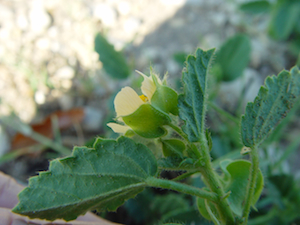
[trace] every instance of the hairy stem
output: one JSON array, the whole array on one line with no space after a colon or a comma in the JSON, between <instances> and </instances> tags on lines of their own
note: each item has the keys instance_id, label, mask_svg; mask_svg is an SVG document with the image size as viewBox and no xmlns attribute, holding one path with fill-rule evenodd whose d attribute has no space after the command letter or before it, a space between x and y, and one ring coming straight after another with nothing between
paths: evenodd
<instances>
[{"instance_id":1,"label":"hairy stem","mask_svg":"<svg viewBox=\"0 0 300 225\"><path fill-rule=\"evenodd\" d=\"M202 198L207 199L213 202L219 201L218 200L217 195L214 193L207 191L185 184L169 180L161 179L152 177L148 177L150 178L147 178L146 182L149 186L154 187L172 190L187 194L193 195Z\"/></svg>"},{"instance_id":2,"label":"hairy stem","mask_svg":"<svg viewBox=\"0 0 300 225\"><path fill-rule=\"evenodd\" d=\"M218 197L218 201L215 204L220 216L222 223L228 225L235 224L234 218L231 210L228 204L227 198L222 198L226 195L221 184L212 166L209 150L208 148L206 139L204 133L203 135L202 133L200 142L201 146L201 150L202 158L200 162L202 166L201 168L201 172L203 176L204 179L208 185L212 192L216 193Z\"/></svg>"},{"instance_id":3,"label":"hairy stem","mask_svg":"<svg viewBox=\"0 0 300 225\"><path fill-rule=\"evenodd\" d=\"M204 200L206 209L215 225L220 225L219 221L218 220L213 213L210 208L208 201L206 199Z\"/></svg>"},{"instance_id":4,"label":"hairy stem","mask_svg":"<svg viewBox=\"0 0 300 225\"><path fill-rule=\"evenodd\" d=\"M243 213L243 222L242 224L246 225L248 220L248 215L249 217L250 210L252 203L254 193L256 184L257 177L259 170L259 158L256 146L251 149L251 160L252 164L251 164L249 181L247 190L246 195L246 199L244 208Z\"/></svg>"}]
</instances>

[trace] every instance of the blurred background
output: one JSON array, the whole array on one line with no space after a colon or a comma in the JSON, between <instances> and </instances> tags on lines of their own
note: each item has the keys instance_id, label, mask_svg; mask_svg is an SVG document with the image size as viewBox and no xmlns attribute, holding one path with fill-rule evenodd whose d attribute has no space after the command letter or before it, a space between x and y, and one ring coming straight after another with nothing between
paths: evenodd
<instances>
[{"instance_id":1,"label":"blurred background","mask_svg":"<svg viewBox=\"0 0 300 225\"><path fill-rule=\"evenodd\" d=\"M207 50L211 48L217 49L211 68L211 88L210 99L213 103L207 122L212 131L213 143L213 155L217 157L241 148L237 123L228 122L228 117L218 114L218 109L223 109L238 120L247 102L253 100L267 75L277 74L283 69L289 69L296 64L300 65L300 6L297 0L280 0L260 1L238 0L94 0L26 0L0 0L0 170L16 178L25 185L28 177L48 168L49 160L70 154L72 147L76 145L84 145L91 146L95 137L118 137L105 125L114 119L113 99L117 92L125 85L131 86L138 91L143 78L135 72L136 69L148 75L150 65L161 77L168 72L169 84L180 93L181 89L180 78L186 56L194 53L197 47ZM269 165L271 160L276 165L275 172L283 171L299 178L299 166L294 160L290 166L287 160L290 154L298 153L299 143L291 141L300 134L297 108L280 129L278 134L290 133L281 140L278 135L269 141L271 147L265 149L264 156ZM115 221L131 224L143 224L148 215L141 215L142 218L132 219L128 214L135 214L139 207L133 203L127 203L131 205L124 209L119 214L107 215ZM292 148L289 153L282 158L282 146ZM141 197L141 202L148 202L153 192ZM286 162L283 167L277 166L282 162ZM180 207L182 202L178 200Z\"/></svg>"}]
</instances>

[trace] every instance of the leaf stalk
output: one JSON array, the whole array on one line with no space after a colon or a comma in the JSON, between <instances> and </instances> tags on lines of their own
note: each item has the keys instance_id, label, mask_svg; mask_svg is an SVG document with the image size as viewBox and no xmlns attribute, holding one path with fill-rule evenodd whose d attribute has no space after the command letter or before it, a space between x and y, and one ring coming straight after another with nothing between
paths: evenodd
<instances>
[{"instance_id":1,"label":"leaf stalk","mask_svg":"<svg viewBox=\"0 0 300 225\"><path fill-rule=\"evenodd\" d=\"M247 225L248 219L248 218L253 200L258 172L259 172L259 159L258 152L256 147L252 147L251 150L251 165L249 179L248 188L247 188L245 204L242 216L243 218L243 225Z\"/></svg>"},{"instance_id":2,"label":"leaf stalk","mask_svg":"<svg viewBox=\"0 0 300 225\"><path fill-rule=\"evenodd\" d=\"M194 187L183 183L177 182L170 180L161 179L153 177L148 177L146 180L146 182L149 186L154 187L172 190L195 196L206 199L213 202L217 202L218 200L218 198L216 194L208 191L203 190L199 188Z\"/></svg>"},{"instance_id":3,"label":"leaf stalk","mask_svg":"<svg viewBox=\"0 0 300 225\"><path fill-rule=\"evenodd\" d=\"M201 147L202 161L201 159L202 164L201 171L200 171L202 174L204 179L208 185L212 192L216 193L218 197L218 201L216 203L216 207L219 213L222 224L231 225L231 224L235 224L235 221L231 210L229 206L227 198L223 198L226 194L224 191L222 186L212 166L211 159L208 146L207 147L207 142L204 134L202 134L201 137L200 143Z\"/></svg>"}]
</instances>

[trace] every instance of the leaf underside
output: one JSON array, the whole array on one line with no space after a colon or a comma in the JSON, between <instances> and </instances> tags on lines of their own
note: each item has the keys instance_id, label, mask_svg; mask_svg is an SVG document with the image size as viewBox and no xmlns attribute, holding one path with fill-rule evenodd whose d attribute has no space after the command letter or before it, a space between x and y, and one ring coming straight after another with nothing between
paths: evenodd
<instances>
[{"instance_id":1,"label":"leaf underside","mask_svg":"<svg viewBox=\"0 0 300 225\"><path fill-rule=\"evenodd\" d=\"M26 215L32 218L38 218L50 220L54 220L60 218L67 220L72 220L85 213L90 210L95 210L99 211L108 210L116 210L125 200L133 197L144 189L145 185L145 179L150 176L154 176L157 171L157 165L155 157L149 149L145 146L134 142L130 139L125 137L120 137L117 141L97 139L93 148L79 147L75 147L72 156L51 161L49 170L29 179L29 186L22 191L19 195L20 202L13 210L13 212Z\"/></svg>"},{"instance_id":2,"label":"leaf underside","mask_svg":"<svg viewBox=\"0 0 300 225\"><path fill-rule=\"evenodd\" d=\"M261 87L257 96L254 101L247 104L245 115L242 116L241 125L241 133L243 144L248 147L252 147L260 145L282 119L286 117L288 113L296 102L299 101L300 91L300 73L298 67L294 67L289 71L283 71L277 76L268 77L265 82L265 86Z\"/></svg>"},{"instance_id":3,"label":"leaf underside","mask_svg":"<svg viewBox=\"0 0 300 225\"><path fill-rule=\"evenodd\" d=\"M215 50L213 49L206 51L199 49L196 52L196 56L189 55L186 62L186 66L183 72L182 80L184 85L184 92L179 97L178 103L179 111L179 116L185 123L182 129L188 136L189 141L194 142L199 141L200 137L204 130L204 120L206 107L205 106L205 100L207 96L206 90L208 69L211 58Z\"/></svg>"}]
</instances>

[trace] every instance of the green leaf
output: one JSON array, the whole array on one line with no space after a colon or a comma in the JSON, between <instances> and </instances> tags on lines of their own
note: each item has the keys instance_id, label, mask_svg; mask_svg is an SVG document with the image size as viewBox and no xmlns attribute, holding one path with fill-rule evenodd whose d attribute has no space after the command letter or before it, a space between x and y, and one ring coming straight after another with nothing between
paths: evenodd
<instances>
[{"instance_id":1,"label":"green leaf","mask_svg":"<svg viewBox=\"0 0 300 225\"><path fill-rule=\"evenodd\" d=\"M94 43L95 47L95 51L99 54L99 59L102 63L105 70L112 78L123 79L127 78L130 74L130 69L122 53L115 50L113 45L112 45L99 33L98 33L95 38Z\"/></svg>"},{"instance_id":2,"label":"green leaf","mask_svg":"<svg viewBox=\"0 0 300 225\"><path fill-rule=\"evenodd\" d=\"M177 139L169 139L165 140L162 140L162 147L163 153L165 157L172 156L182 158L183 156L183 151L184 151L186 147L184 143L181 141Z\"/></svg>"},{"instance_id":3,"label":"green leaf","mask_svg":"<svg viewBox=\"0 0 300 225\"><path fill-rule=\"evenodd\" d=\"M295 27L297 22L299 22L299 15L300 5L299 1L278 1L274 8L273 9L269 26L269 33L274 39L279 40L284 40L288 38L292 32Z\"/></svg>"},{"instance_id":4,"label":"green leaf","mask_svg":"<svg viewBox=\"0 0 300 225\"><path fill-rule=\"evenodd\" d=\"M157 163L155 158L151 151L145 146L141 144L137 144L130 139L125 137L120 137L117 141L109 140L97 139L93 148L79 147L75 147L72 156L51 161L49 171L41 173L37 176L30 178L28 187L23 190L19 195L20 202L12 211L33 218L38 218L50 220L54 220L60 218L67 220L72 220L83 214L90 210L116 210L125 200L133 197L144 189L145 185L145 179L150 176L155 176L157 172Z\"/></svg>"},{"instance_id":5,"label":"green leaf","mask_svg":"<svg viewBox=\"0 0 300 225\"><path fill-rule=\"evenodd\" d=\"M229 205L234 213L240 216L242 215L243 206L245 199L245 194L247 189L249 176L250 166L251 168L251 162L244 160L237 160L228 164L226 168L226 173L228 172L230 174L230 178L227 182L225 186L225 192L231 192L228 198ZM257 202L263 189L264 182L263 181L263 177L260 169L257 177L256 184L252 201L252 207Z\"/></svg>"},{"instance_id":6,"label":"green leaf","mask_svg":"<svg viewBox=\"0 0 300 225\"><path fill-rule=\"evenodd\" d=\"M243 34L239 34L234 36L229 39L221 46L220 50L216 52L216 56L212 71L219 71L214 73L215 76L219 76L223 81L231 81L242 75L243 70L246 68L250 60L251 46L250 40L248 36ZM215 74L219 72L221 74Z\"/></svg>"},{"instance_id":7,"label":"green leaf","mask_svg":"<svg viewBox=\"0 0 300 225\"><path fill-rule=\"evenodd\" d=\"M259 1L259 0L257 1L252 1L241 4L240 7L241 10L247 13L255 14L262 13L267 13L271 8L271 3L270 5L269 1L263 0Z\"/></svg>"},{"instance_id":8,"label":"green leaf","mask_svg":"<svg viewBox=\"0 0 300 225\"><path fill-rule=\"evenodd\" d=\"M294 67L289 71L283 71L277 76L268 77L265 82L265 86L261 87L257 96L253 102L248 103L245 111L245 115L242 116L241 123L241 133L243 144L248 147L259 146L264 140L274 129L281 120L286 117L288 113L296 102L299 101L300 91L300 73L298 67Z\"/></svg>"},{"instance_id":9,"label":"green leaf","mask_svg":"<svg viewBox=\"0 0 300 225\"><path fill-rule=\"evenodd\" d=\"M186 66L183 72L182 80L184 85L184 92L178 98L179 116L185 123L182 128L183 130L188 136L189 141L194 142L198 142L201 135L205 133L204 126L206 106L207 90L206 92L208 68L211 58L215 50L213 49L206 51L199 49L196 52L196 56L189 55L187 59Z\"/></svg>"}]
</instances>

